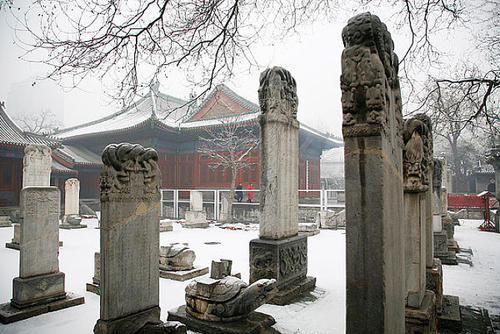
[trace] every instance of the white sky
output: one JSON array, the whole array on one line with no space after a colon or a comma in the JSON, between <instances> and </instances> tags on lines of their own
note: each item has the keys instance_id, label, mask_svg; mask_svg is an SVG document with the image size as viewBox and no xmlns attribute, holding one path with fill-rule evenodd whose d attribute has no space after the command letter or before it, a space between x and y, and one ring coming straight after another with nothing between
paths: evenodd
<instances>
[{"instance_id":1,"label":"white sky","mask_svg":"<svg viewBox=\"0 0 500 334\"><path fill-rule=\"evenodd\" d=\"M239 94L258 104L257 92L259 73L268 66L281 66L289 70L297 81L299 101L299 120L317 129L341 135L340 72L340 58L343 47L340 33L348 18L354 14L350 13L332 23L318 23L302 28L299 35L267 46L257 46L252 50L261 68L255 68L249 72L242 69L242 74L226 84ZM7 23L7 12L0 11L0 101L6 101L7 110L10 115L31 110L36 113L43 109L49 109L60 117L66 127L93 120L119 110L118 106L110 102L109 98L102 93L103 89L99 81L92 79L88 80L75 89L67 90L48 80L42 81L36 79L43 74L46 67L40 64L27 62L17 59L23 52L19 47L13 44L13 34ZM387 11L371 11L378 16L388 25L395 41L396 52L401 58L408 43L404 34L392 27ZM170 95L187 99L191 91L191 87L186 87L165 80L161 82L160 91ZM444 36L441 42L459 53L466 49L467 38L458 33L454 36Z\"/></svg>"}]
</instances>

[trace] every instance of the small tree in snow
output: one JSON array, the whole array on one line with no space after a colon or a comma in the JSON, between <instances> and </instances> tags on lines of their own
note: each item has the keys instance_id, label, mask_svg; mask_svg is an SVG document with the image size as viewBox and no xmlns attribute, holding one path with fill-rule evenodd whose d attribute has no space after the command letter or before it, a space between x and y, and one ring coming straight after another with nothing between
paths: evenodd
<instances>
[{"instance_id":1,"label":"small tree in snow","mask_svg":"<svg viewBox=\"0 0 500 334\"><path fill-rule=\"evenodd\" d=\"M259 140L258 131L255 127L244 122L241 115L219 119L219 125L206 130L205 136L200 137L201 142L204 146L199 150L213 160L209 164L209 168L216 169L221 165L226 171L231 170L231 181L229 202L227 220L231 222L232 216L232 205L234 199L237 175L240 170L246 168L252 164L249 160L250 152L259 145Z\"/></svg>"}]
</instances>

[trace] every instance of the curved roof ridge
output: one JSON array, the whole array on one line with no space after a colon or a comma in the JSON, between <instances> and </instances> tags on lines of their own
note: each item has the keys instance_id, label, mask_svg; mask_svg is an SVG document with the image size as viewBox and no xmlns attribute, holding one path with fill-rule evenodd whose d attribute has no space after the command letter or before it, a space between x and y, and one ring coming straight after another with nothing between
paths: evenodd
<instances>
[{"instance_id":1,"label":"curved roof ridge","mask_svg":"<svg viewBox=\"0 0 500 334\"><path fill-rule=\"evenodd\" d=\"M133 102L131 105L124 108L116 112L104 117L88 122L74 126L59 130L53 134L56 136L59 134L77 129L97 124L106 121L115 117L123 114L129 111L133 108L138 106L144 102L147 98L151 96L151 91L149 91L137 101Z\"/></svg>"}]
</instances>

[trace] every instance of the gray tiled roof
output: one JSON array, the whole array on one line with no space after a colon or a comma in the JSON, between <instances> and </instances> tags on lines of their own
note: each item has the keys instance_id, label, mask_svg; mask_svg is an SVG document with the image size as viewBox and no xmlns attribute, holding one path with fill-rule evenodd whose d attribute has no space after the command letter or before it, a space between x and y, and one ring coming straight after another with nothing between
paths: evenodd
<instances>
[{"instance_id":1,"label":"gray tiled roof","mask_svg":"<svg viewBox=\"0 0 500 334\"><path fill-rule=\"evenodd\" d=\"M0 105L0 144L7 145L22 146L26 146L30 144L42 144L54 147L59 145L59 142L57 140L44 136L31 133L23 132L10 118L7 114L5 110L3 105Z\"/></svg>"}]
</instances>

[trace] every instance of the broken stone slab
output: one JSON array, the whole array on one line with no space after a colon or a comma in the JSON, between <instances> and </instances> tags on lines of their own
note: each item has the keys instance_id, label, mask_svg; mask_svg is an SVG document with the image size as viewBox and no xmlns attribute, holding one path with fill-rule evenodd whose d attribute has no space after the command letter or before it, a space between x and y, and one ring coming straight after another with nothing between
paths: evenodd
<instances>
[{"instance_id":1,"label":"broken stone slab","mask_svg":"<svg viewBox=\"0 0 500 334\"><path fill-rule=\"evenodd\" d=\"M207 274L209 272L209 268L207 267L198 267L194 266L193 268L189 270L173 271L164 270L160 269L160 276L161 278L170 279L178 281L184 281Z\"/></svg>"},{"instance_id":2,"label":"broken stone slab","mask_svg":"<svg viewBox=\"0 0 500 334\"><path fill-rule=\"evenodd\" d=\"M84 303L84 297L76 295L72 293L68 292L63 299L56 300L46 304L38 305L33 306L21 309L15 307L10 303L0 304L0 322L4 324L15 322L46 313L70 307L79 305Z\"/></svg>"},{"instance_id":3,"label":"broken stone slab","mask_svg":"<svg viewBox=\"0 0 500 334\"><path fill-rule=\"evenodd\" d=\"M87 283L86 286L86 290L95 294L100 295L100 254L99 252L95 252L94 257L94 275L91 283Z\"/></svg>"},{"instance_id":4,"label":"broken stone slab","mask_svg":"<svg viewBox=\"0 0 500 334\"><path fill-rule=\"evenodd\" d=\"M276 323L276 322L272 316L258 312L250 312L246 318L230 322L222 322L206 321L200 320L190 315L186 311L186 306L184 305L168 311L168 321L178 321L183 323L190 329L198 332L212 334L259 334L267 328L269 328Z\"/></svg>"},{"instance_id":5,"label":"broken stone slab","mask_svg":"<svg viewBox=\"0 0 500 334\"><path fill-rule=\"evenodd\" d=\"M12 223L11 224L10 216L0 216L0 227L11 227Z\"/></svg>"},{"instance_id":6,"label":"broken stone slab","mask_svg":"<svg viewBox=\"0 0 500 334\"><path fill-rule=\"evenodd\" d=\"M435 306L435 294L431 291L427 290L425 294L420 307L416 308L406 307L405 310L405 333L414 333L429 334L437 332L437 320Z\"/></svg>"},{"instance_id":7,"label":"broken stone slab","mask_svg":"<svg viewBox=\"0 0 500 334\"><path fill-rule=\"evenodd\" d=\"M320 233L320 230L318 229L318 225L315 224L317 223L299 223L299 235L312 236Z\"/></svg>"}]
</instances>

